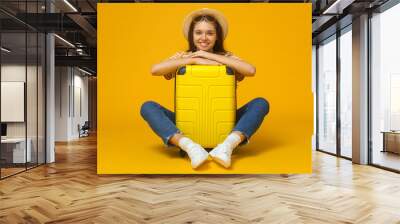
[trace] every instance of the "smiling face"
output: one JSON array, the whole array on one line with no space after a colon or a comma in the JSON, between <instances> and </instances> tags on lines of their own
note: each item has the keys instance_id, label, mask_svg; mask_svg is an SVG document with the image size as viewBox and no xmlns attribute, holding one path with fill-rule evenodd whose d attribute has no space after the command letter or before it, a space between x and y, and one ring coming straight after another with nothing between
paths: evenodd
<instances>
[{"instance_id":1,"label":"smiling face","mask_svg":"<svg viewBox=\"0 0 400 224\"><path fill-rule=\"evenodd\" d=\"M216 53L222 54L226 52L223 45L223 33L222 29L220 25L215 18L209 15L201 15L194 18L191 23L189 28L188 35L188 39L189 47L188 51L193 52L200 50Z\"/></svg>"},{"instance_id":2,"label":"smiling face","mask_svg":"<svg viewBox=\"0 0 400 224\"><path fill-rule=\"evenodd\" d=\"M199 50L207 51L212 52L217 39L217 33L215 25L211 22L203 20L204 21L200 21L194 25L193 34L193 40L195 47Z\"/></svg>"}]
</instances>

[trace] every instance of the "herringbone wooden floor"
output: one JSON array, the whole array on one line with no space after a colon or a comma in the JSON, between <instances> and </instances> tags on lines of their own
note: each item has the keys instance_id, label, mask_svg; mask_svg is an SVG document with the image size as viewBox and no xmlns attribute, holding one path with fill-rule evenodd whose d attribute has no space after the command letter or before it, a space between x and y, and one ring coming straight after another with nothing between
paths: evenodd
<instances>
[{"instance_id":1,"label":"herringbone wooden floor","mask_svg":"<svg viewBox=\"0 0 400 224\"><path fill-rule=\"evenodd\" d=\"M314 173L310 175L236 175L232 176L214 175L127 175L97 176L96 171L96 137L90 137L79 141L57 145L56 163L40 167L7 179L0 181L0 223L374 223L400 223L400 175L372 167L355 165L348 161L318 152L313 154Z\"/></svg>"}]
</instances>

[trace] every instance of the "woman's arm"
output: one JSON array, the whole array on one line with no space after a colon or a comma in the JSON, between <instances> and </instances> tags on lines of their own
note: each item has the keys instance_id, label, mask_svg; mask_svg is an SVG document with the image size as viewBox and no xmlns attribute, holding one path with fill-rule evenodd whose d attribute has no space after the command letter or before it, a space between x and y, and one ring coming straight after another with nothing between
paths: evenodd
<instances>
[{"instance_id":1,"label":"woman's arm","mask_svg":"<svg viewBox=\"0 0 400 224\"><path fill-rule=\"evenodd\" d=\"M173 59L164 61L160 63L156 64L152 66L151 71L152 75L160 76L167 75L173 73L175 73L178 68L185 65L190 64L191 64L194 62L194 58L181 58L177 59Z\"/></svg>"},{"instance_id":2,"label":"woman's arm","mask_svg":"<svg viewBox=\"0 0 400 224\"><path fill-rule=\"evenodd\" d=\"M204 51L198 51L193 53L189 56L194 57L200 57L216 61L222 64L224 64L234 69L239 75L244 76L254 76L256 72L256 68L252 65L242 60L235 59L231 57L212 53Z\"/></svg>"}]
</instances>

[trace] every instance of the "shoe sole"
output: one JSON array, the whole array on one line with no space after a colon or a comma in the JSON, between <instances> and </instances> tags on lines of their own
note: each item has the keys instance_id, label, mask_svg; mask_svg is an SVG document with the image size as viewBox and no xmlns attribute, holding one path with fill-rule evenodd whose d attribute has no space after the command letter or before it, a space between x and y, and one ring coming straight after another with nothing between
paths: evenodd
<instances>
[{"instance_id":1,"label":"shoe sole","mask_svg":"<svg viewBox=\"0 0 400 224\"><path fill-rule=\"evenodd\" d=\"M210 154L210 155L212 158L214 160L221 165L226 168L229 168L230 166L230 164L226 164L224 161L217 157L214 157L214 156Z\"/></svg>"},{"instance_id":2,"label":"shoe sole","mask_svg":"<svg viewBox=\"0 0 400 224\"><path fill-rule=\"evenodd\" d=\"M195 169L203 164L204 164L204 162L208 160L208 156L206 157L205 158L205 159L198 164L198 165L194 167L192 166L193 169Z\"/></svg>"}]
</instances>

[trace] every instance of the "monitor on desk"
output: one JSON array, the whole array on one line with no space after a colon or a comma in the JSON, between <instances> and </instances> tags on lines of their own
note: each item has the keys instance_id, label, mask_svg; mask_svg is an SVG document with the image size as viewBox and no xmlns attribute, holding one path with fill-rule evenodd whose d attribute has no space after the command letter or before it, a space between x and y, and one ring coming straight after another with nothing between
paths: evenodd
<instances>
[{"instance_id":1,"label":"monitor on desk","mask_svg":"<svg viewBox=\"0 0 400 224\"><path fill-rule=\"evenodd\" d=\"M1 123L1 138L5 138L7 135L7 124L5 123Z\"/></svg>"}]
</instances>

